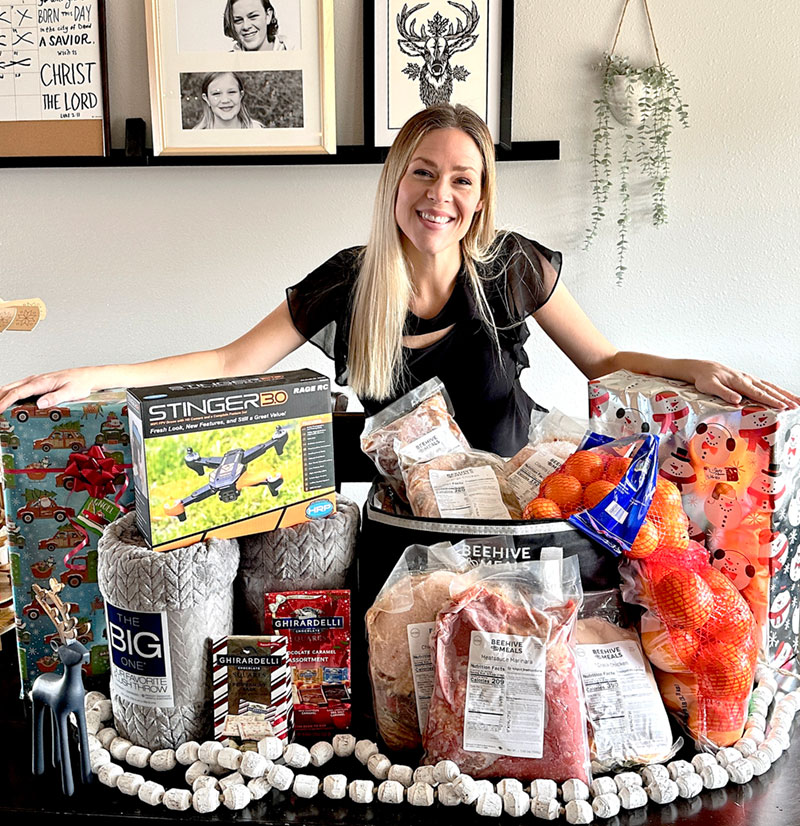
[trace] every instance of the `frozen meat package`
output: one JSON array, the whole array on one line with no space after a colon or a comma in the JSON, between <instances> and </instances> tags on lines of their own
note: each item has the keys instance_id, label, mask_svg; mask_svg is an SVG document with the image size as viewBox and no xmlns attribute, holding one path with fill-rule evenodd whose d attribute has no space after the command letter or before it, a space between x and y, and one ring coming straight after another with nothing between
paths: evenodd
<instances>
[{"instance_id":1,"label":"frozen meat package","mask_svg":"<svg viewBox=\"0 0 800 826\"><path fill-rule=\"evenodd\" d=\"M432 546L410 545L404 552L366 615L370 674L377 727L388 748L398 750L418 748L421 744L421 733L425 725L433 680L433 664L430 651L430 639L438 612L449 602L458 577L470 568L470 562L447 541Z\"/></svg>"},{"instance_id":2,"label":"frozen meat package","mask_svg":"<svg viewBox=\"0 0 800 826\"><path fill-rule=\"evenodd\" d=\"M466 773L476 778L505 777L529 780L548 777L560 783L575 777L590 783L590 765L585 702L578 668L573 631L583 596L576 557L547 559L515 565L481 566L469 574L460 592L439 614L433 638L434 684L423 740L426 764L451 759Z\"/></svg>"}]
</instances>

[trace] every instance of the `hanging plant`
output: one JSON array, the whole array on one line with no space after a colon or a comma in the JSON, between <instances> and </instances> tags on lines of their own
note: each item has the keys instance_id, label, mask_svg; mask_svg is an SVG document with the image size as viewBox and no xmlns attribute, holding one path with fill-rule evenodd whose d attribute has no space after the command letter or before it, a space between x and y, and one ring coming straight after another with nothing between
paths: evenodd
<instances>
[{"instance_id":1,"label":"hanging plant","mask_svg":"<svg viewBox=\"0 0 800 826\"><path fill-rule=\"evenodd\" d=\"M588 249L598 233L599 226L606 215L606 208L613 183L613 131L620 127L622 132L617 169L619 200L616 279L620 285L627 269L628 233L631 217L631 178L634 162L643 177L649 182L652 204L652 223L657 227L667 222L666 186L670 170L669 138L672 132L674 116L683 127L688 127L688 112L681 98L677 79L671 70L661 62L646 0L644 4L656 54L657 64L642 68L633 67L628 58L614 53L622 22L630 0L626 0L611 53L606 53L599 68L602 73L602 88L600 97L594 101L596 118L592 144L592 190L593 204L590 224L586 233L584 249Z\"/></svg>"}]
</instances>

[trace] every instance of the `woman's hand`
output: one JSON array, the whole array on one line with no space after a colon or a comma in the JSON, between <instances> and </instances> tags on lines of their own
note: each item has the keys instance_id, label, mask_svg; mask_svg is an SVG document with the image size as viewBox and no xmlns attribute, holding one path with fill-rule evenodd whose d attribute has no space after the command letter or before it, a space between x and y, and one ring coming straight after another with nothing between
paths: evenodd
<instances>
[{"instance_id":1,"label":"woman's hand","mask_svg":"<svg viewBox=\"0 0 800 826\"><path fill-rule=\"evenodd\" d=\"M32 376L0 387L0 414L17 400L31 396L39 396L37 406L41 408L57 406L62 403L81 399L89 395L96 387L94 380L96 370L92 368L76 368Z\"/></svg>"},{"instance_id":2,"label":"woman's hand","mask_svg":"<svg viewBox=\"0 0 800 826\"><path fill-rule=\"evenodd\" d=\"M712 361L690 360L687 363L692 380L699 391L715 395L732 404L738 404L745 398L769 407L780 409L795 409L800 407L800 397L772 383L762 380L721 364Z\"/></svg>"}]
</instances>

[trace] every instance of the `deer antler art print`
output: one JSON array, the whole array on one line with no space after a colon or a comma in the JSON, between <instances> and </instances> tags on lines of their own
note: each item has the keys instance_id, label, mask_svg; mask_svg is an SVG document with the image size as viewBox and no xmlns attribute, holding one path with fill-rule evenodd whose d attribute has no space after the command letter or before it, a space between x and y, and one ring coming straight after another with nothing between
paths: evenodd
<instances>
[{"instance_id":1,"label":"deer antler art print","mask_svg":"<svg viewBox=\"0 0 800 826\"><path fill-rule=\"evenodd\" d=\"M470 73L464 66L451 64L451 59L455 54L472 48L480 35L475 33L480 21L477 5L473 1L471 9L452 0L447 3L464 17L451 19L437 12L417 29L417 13L431 4L422 3L409 8L406 3L396 17L399 48L404 54L422 60L422 64L409 62L402 71L411 81L419 81L419 98L425 106L449 103L453 90L454 81L464 81Z\"/></svg>"}]
</instances>

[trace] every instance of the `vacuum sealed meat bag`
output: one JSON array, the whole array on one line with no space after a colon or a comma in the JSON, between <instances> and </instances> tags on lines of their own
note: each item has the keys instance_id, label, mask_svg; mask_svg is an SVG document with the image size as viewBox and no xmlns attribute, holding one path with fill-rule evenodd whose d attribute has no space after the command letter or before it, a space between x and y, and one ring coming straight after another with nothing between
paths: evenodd
<instances>
[{"instance_id":1,"label":"vacuum sealed meat bag","mask_svg":"<svg viewBox=\"0 0 800 826\"><path fill-rule=\"evenodd\" d=\"M369 668L377 727L388 748L398 750L418 748L421 744L421 732L425 726L433 683L433 664L430 651L430 639L438 612L449 602L454 582L471 564L447 542L432 546L412 545L405 550L366 616L366 630L368 638Z\"/></svg>"},{"instance_id":2,"label":"vacuum sealed meat bag","mask_svg":"<svg viewBox=\"0 0 800 826\"><path fill-rule=\"evenodd\" d=\"M516 565L481 566L458 584L467 586L439 614L432 639L435 681L423 740L426 764L449 758L474 778L503 777L522 779L551 778L560 783L574 777L591 782L585 705L573 640L574 625L582 598L577 558L562 559L548 559Z\"/></svg>"},{"instance_id":3,"label":"vacuum sealed meat bag","mask_svg":"<svg viewBox=\"0 0 800 826\"><path fill-rule=\"evenodd\" d=\"M576 645L579 665L586 701L591 759L608 771L669 760L682 741L674 744L668 717L650 665L643 652L638 632L626 624L619 589L586 594L584 606L576 630Z\"/></svg>"},{"instance_id":4,"label":"vacuum sealed meat bag","mask_svg":"<svg viewBox=\"0 0 800 826\"><path fill-rule=\"evenodd\" d=\"M493 520L500 519L519 519L520 513L517 500L506 478L504 460L493 454L472 450L438 456L427 461L415 463L408 462L406 450L400 450L401 465L409 503L415 516L432 518Z\"/></svg>"},{"instance_id":5,"label":"vacuum sealed meat bag","mask_svg":"<svg viewBox=\"0 0 800 826\"><path fill-rule=\"evenodd\" d=\"M422 461L441 455L469 449L469 444L453 418L444 386L440 380L434 377L408 393L365 421L361 439L362 450L375 464L378 470L398 492L403 493L403 481L398 455L400 449L404 449L409 460Z\"/></svg>"}]
</instances>

